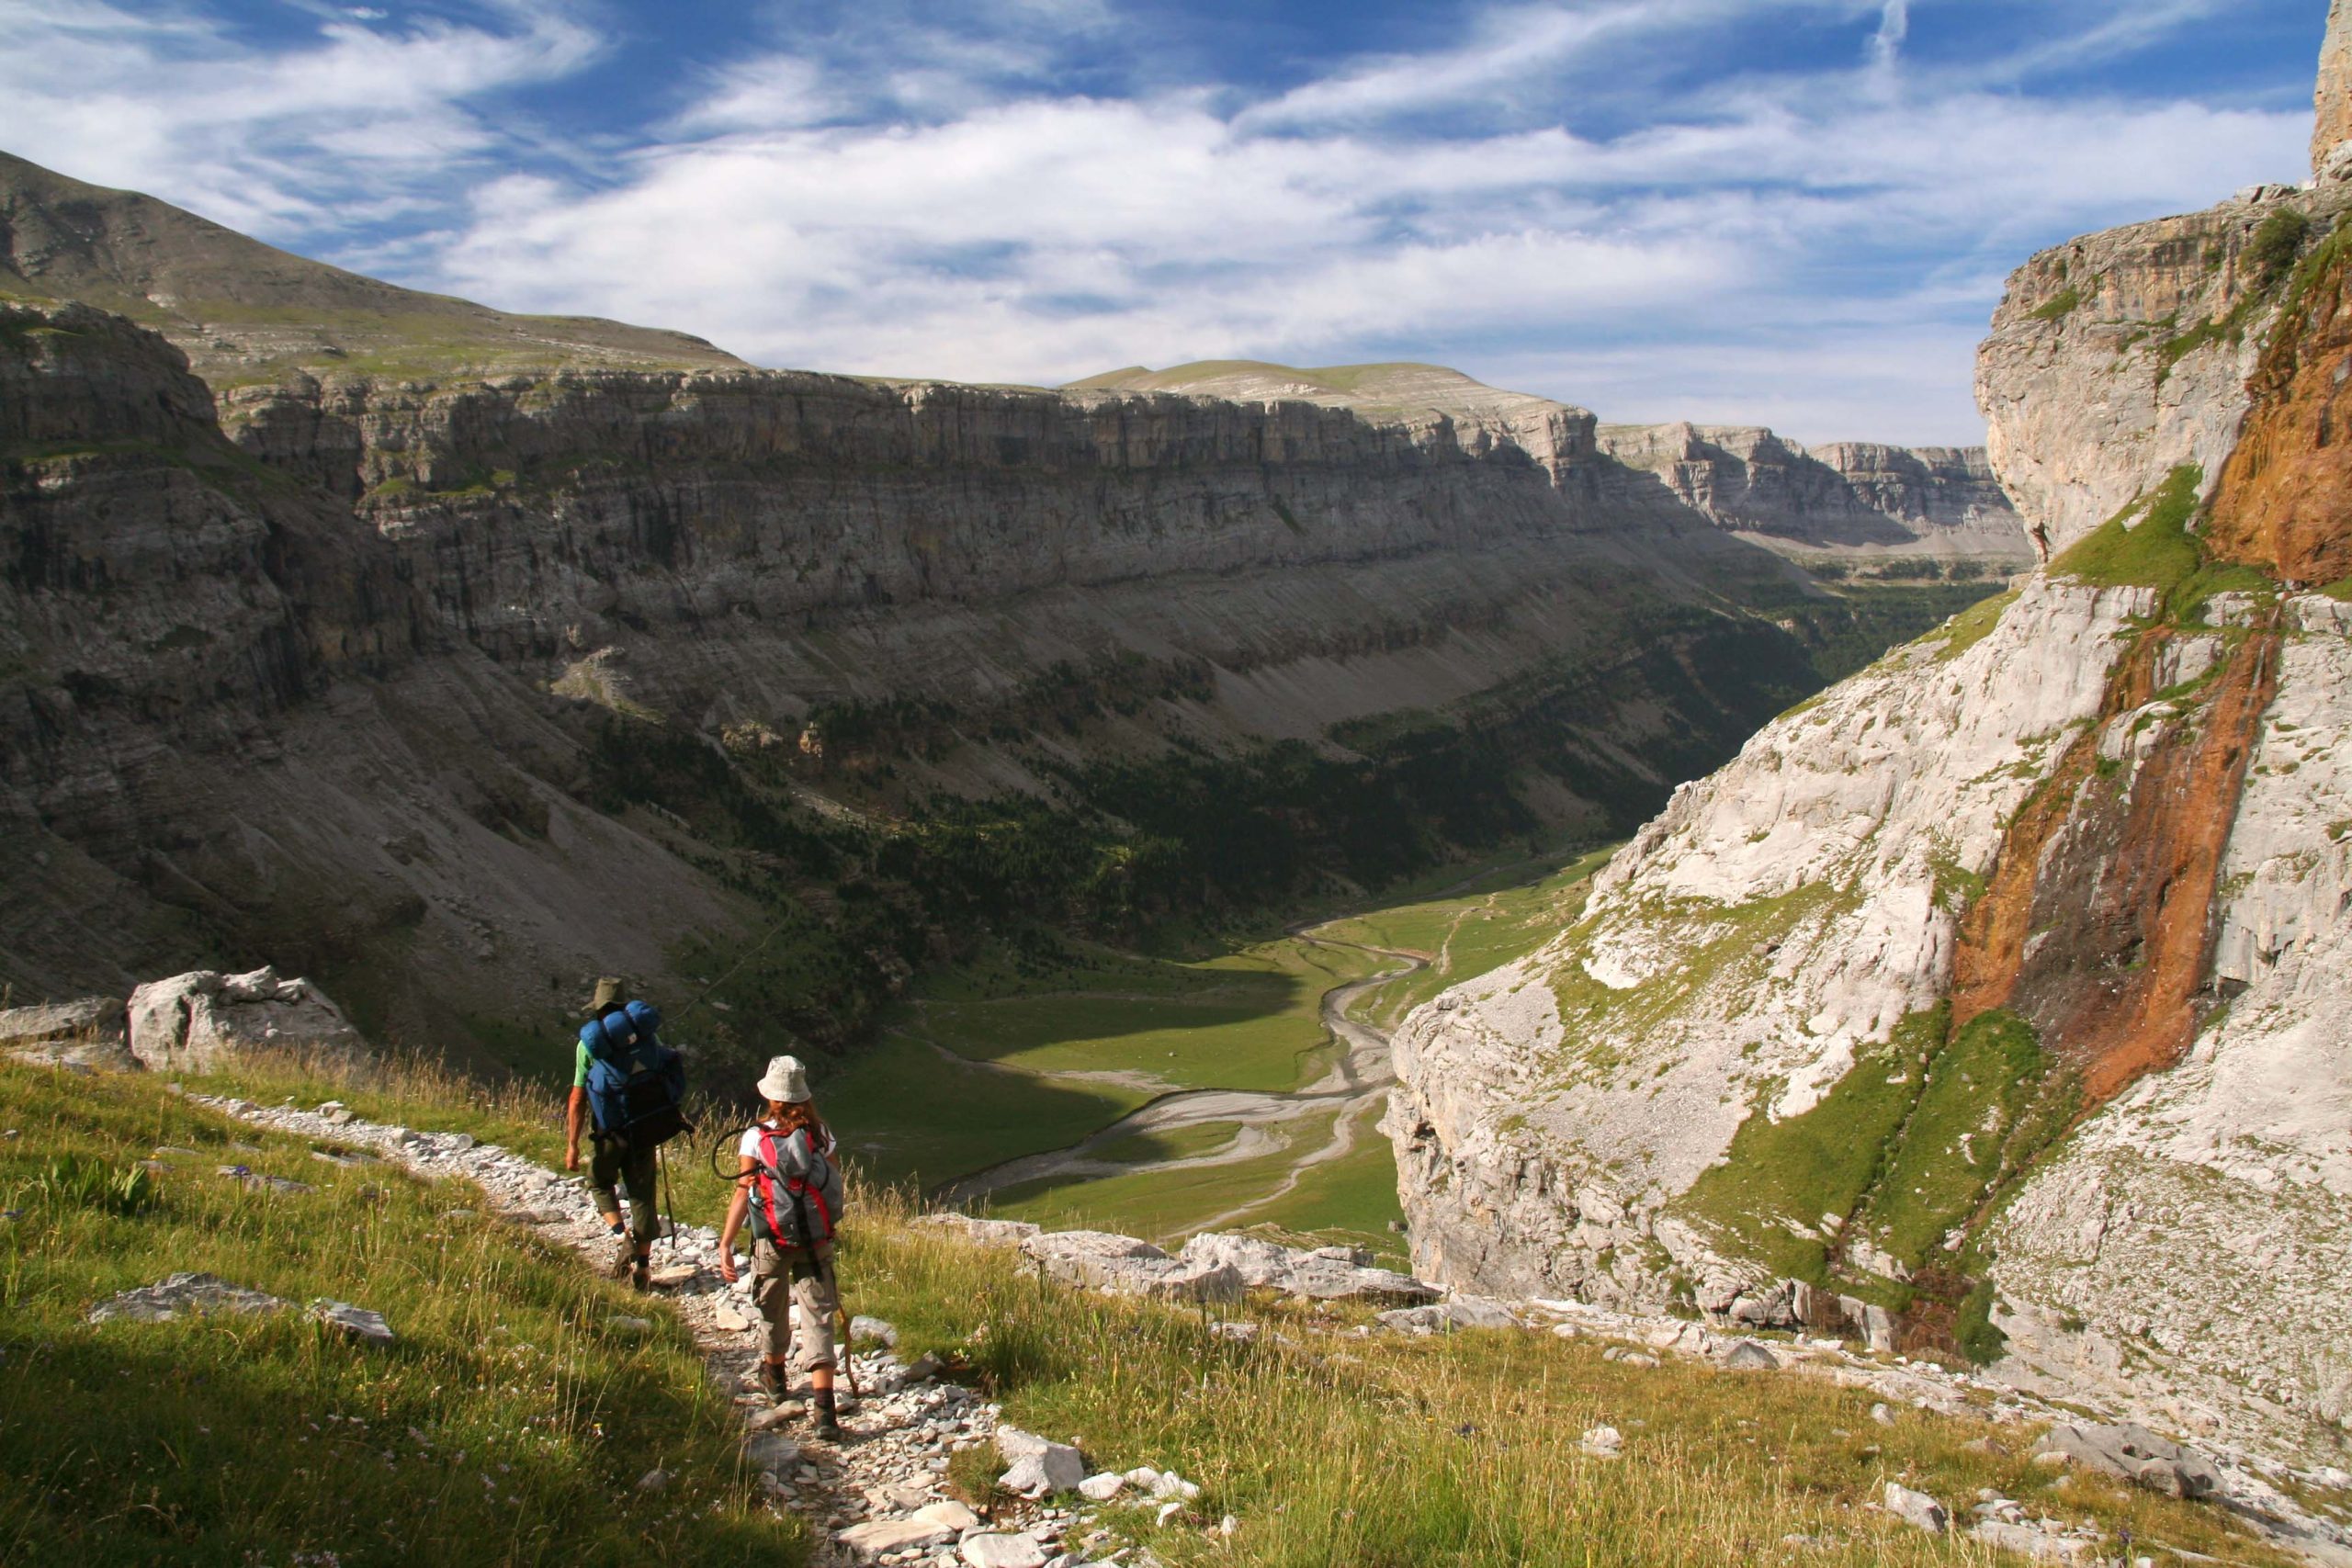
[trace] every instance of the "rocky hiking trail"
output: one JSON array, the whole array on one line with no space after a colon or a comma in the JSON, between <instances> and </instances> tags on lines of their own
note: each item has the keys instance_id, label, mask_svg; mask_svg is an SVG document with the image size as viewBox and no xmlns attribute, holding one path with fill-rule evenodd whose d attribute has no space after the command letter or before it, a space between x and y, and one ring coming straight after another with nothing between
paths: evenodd
<instances>
[{"instance_id":1,"label":"rocky hiking trail","mask_svg":"<svg viewBox=\"0 0 2352 1568\"><path fill-rule=\"evenodd\" d=\"M947 1205L970 1204L997 1190L1042 1179L1129 1176L1240 1163L1297 1144L1272 1129L1318 1113L1334 1115L1329 1136L1300 1152L1283 1178L1260 1196L1202 1223L1202 1230L1235 1223L1292 1192L1306 1171L1351 1153L1365 1112L1385 1098L1395 1081L1389 1032L1353 1018L1349 1010L1358 998L1430 964L1430 955L1316 934L1318 927L1337 920L1293 926L1286 933L1303 942L1396 960L1398 966L1333 986L1318 1003L1321 1023L1341 1049L1329 1069L1315 1082L1294 1091L1277 1092L1206 1089L1170 1091L1067 1146L1005 1161L949 1183L938 1196ZM1204 1154L1141 1161L1116 1161L1094 1157L1096 1151L1129 1139L1214 1122L1240 1122L1241 1132L1228 1146Z\"/></svg>"},{"instance_id":2,"label":"rocky hiking trail","mask_svg":"<svg viewBox=\"0 0 2352 1568\"><path fill-rule=\"evenodd\" d=\"M1080 1528L1078 1509L1052 1506L995 1510L991 1520L947 1496L944 1481L950 1453L991 1443L1010 1458L1047 1445L999 1423L999 1406L940 1377L927 1358L905 1366L890 1349L851 1355L857 1397L843 1380L842 1443L828 1444L792 1428L797 1404L775 1407L752 1389L760 1356L760 1319L751 1302L749 1270L731 1287L718 1276L716 1229L675 1222L655 1250L652 1295L686 1324L718 1385L732 1392L744 1415L746 1458L774 1506L806 1517L819 1543L812 1563L961 1563L967 1568L1072 1568L1088 1562L1148 1568L1148 1554L1117 1553L1091 1559L1061 1550L1062 1537ZM466 1134L424 1132L357 1118L333 1101L309 1111L231 1098L191 1096L191 1100L255 1125L370 1153L429 1179L467 1181L487 1194L499 1216L571 1247L600 1273L610 1263L615 1243L577 1180ZM1180 1502L1192 1483L1155 1474L1131 1482L1147 1494L1161 1484ZM859 1319L854 1338L894 1342L895 1329L876 1320ZM656 1469L638 1483L648 1492L665 1488L671 1477ZM613 1326L650 1328L645 1320L616 1316Z\"/></svg>"},{"instance_id":3,"label":"rocky hiking trail","mask_svg":"<svg viewBox=\"0 0 2352 1568\"><path fill-rule=\"evenodd\" d=\"M851 1355L859 1396L842 1401L843 1442L831 1445L786 1430L797 1411L751 1392L760 1345L747 1278L729 1287L718 1277L716 1230L678 1224L655 1253L654 1296L687 1325L715 1382L744 1410L744 1454L774 1506L803 1515L818 1536L817 1564L879 1562L918 1568L1157 1568L1149 1549L1125 1544L1091 1510L1114 1497L1192 1518L1198 1483L1147 1468L1087 1474L1079 1451L1004 1425L999 1405L945 1380L929 1357L906 1365L890 1348ZM2035 1462L2077 1465L2177 1495L2207 1497L2268 1539L2332 1568L2352 1568L2352 1534L2303 1510L2280 1486L2303 1477L2243 1454L2205 1456L2131 1424L2103 1425L1987 1380L1804 1336L1768 1342L1696 1322L1629 1314L1559 1299L1503 1302L1462 1295L1375 1267L1346 1247L1303 1252L1238 1233L1197 1235L1175 1258L1136 1238L944 1213L919 1219L978 1246L1015 1247L1046 1275L1067 1286L1213 1306L1239 1304L1252 1290L1307 1300L1365 1299L1401 1303L1354 1327L1298 1322L1283 1331L1335 1336L1508 1329L1605 1341L1604 1359L1641 1367L1668 1356L1709 1360L1727 1370L1812 1377L1876 1394L1872 1418L1892 1425L1911 1408L1984 1420L1993 1431L2050 1422ZM428 1179L462 1179L486 1193L499 1217L571 1247L599 1271L611 1260L611 1237L576 1180L467 1134L425 1132L359 1119L333 1100L313 1110L194 1095L191 1100L255 1125L374 1155ZM2038 1561L2090 1564L2108 1561L2095 1529L2029 1516L2014 1499L1982 1497L1968 1522L1974 1540ZM1008 1467L1001 1489L1035 1495L982 1513L946 1495L950 1454L990 1445ZM1890 1482L1883 1509L1936 1535L1961 1526L1942 1502ZM1623 1439L1607 1427L1582 1435L1586 1454L1615 1459ZM858 1341L895 1341L889 1324L859 1319ZM1247 1339L1264 1325L1235 1317L1217 1331ZM638 1483L654 1492L672 1479L657 1469ZM1207 1527L1229 1534L1229 1517Z\"/></svg>"}]
</instances>

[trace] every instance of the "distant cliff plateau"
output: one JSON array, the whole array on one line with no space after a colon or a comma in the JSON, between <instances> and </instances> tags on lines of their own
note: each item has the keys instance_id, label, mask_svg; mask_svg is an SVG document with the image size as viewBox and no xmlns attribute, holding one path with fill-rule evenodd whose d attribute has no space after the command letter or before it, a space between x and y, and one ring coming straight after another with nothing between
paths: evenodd
<instances>
[{"instance_id":1,"label":"distant cliff plateau","mask_svg":"<svg viewBox=\"0 0 2352 1568\"><path fill-rule=\"evenodd\" d=\"M2034 560L2030 543L1983 448L1906 448L1856 441L1805 448L1761 427L1602 424L1591 412L1534 396L1498 390L1442 367L1410 364L1361 365L1306 369L1252 361L1210 361L1160 371L1131 367L1071 383L1065 390L1158 391L1250 401L1295 400L1349 410L1372 422L1424 430L1453 427L1474 446L1518 447L1548 468L1562 490L1629 519L1647 513L1699 518L1829 576L1929 577L2018 570Z\"/></svg>"},{"instance_id":2,"label":"distant cliff plateau","mask_svg":"<svg viewBox=\"0 0 2352 1568\"><path fill-rule=\"evenodd\" d=\"M1 974L22 997L107 988L172 964L270 962L319 974L380 1034L500 1058L524 1048L583 976L616 968L678 995L719 977L740 1043L851 1041L911 968L1037 923L1129 936L1370 884L1514 836L1623 833L1776 712L1986 591L2001 565L1951 554L1928 582L1834 592L1658 479L1606 455L1590 417L1565 408L1512 424L1285 399L992 389L753 370L695 339L602 321L515 317L305 263L143 197L103 190L0 160L0 456Z\"/></svg>"}]
</instances>

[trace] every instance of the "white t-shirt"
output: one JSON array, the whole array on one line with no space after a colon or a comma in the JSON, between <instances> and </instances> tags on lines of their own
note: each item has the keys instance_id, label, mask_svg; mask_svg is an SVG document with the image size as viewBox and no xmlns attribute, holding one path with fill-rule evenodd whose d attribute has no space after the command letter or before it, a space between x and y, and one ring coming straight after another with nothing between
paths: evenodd
<instances>
[{"instance_id":1,"label":"white t-shirt","mask_svg":"<svg viewBox=\"0 0 2352 1568\"><path fill-rule=\"evenodd\" d=\"M763 1122L746 1130L739 1141L739 1156L758 1162L762 1157L762 1137L780 1131L774 1122ZM790 1153L792 1138L779 1139L777 1149L778 1164L787 1169L797 1165L805 1168L807 1161L794 1161ZM813 1136L801 1133L804 1142L817 1153L826 1156L829 1163L835 1145L831 1137L823 1146L815 1145Z\"/></svg>"}]
</instances>

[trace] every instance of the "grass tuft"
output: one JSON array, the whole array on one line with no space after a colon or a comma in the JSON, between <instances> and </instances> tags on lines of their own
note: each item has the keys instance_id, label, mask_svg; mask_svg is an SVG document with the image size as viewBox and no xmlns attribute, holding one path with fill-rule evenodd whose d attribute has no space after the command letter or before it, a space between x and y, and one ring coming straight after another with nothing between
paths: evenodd
<instances>
[{"instance_id":1,"label":"grass tuft","mask_svg":"<svg viewBox=\"0 0 2352 1568\"><path fill-rule=\"evenodd\" d=\"M2189 462L2174 468L2155 491L2136 499L2101 526L2061 554L2051 565L2051 573L2096 586L2152 586L2170 593L2197 572L2204 558L2188 525L2197 512L2203 480L2202 467Z\"/></svg>"},{"instance_id":2,"label":"grass tuft","mask_svg":"<svg viewBox=\"0 0 2352 1568\"><path fill-rule=\"evenodd\" d=\"M2083 295L2078 288L2070 284L2039 307L2029 312L2030 319L2046 322L2053 322L2064 319L2081 305Z\"/></svg>"}]
</instances>

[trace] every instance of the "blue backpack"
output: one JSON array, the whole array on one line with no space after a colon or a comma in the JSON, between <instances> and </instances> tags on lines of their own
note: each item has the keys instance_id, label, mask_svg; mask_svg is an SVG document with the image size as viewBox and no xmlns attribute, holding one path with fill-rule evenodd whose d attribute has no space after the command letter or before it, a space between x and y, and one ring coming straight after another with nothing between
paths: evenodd
<instances>
[{"instance_id":1,"label":"blue backpack","mask_svg":"<svg viewBox=\"0 0 2352 1568\"><path fill-rule=\"evenodd\" d=\"M650 1149L692 1128L682 1111L685 1085L684 1065L679 1053L662 1044L658 1038L660 1010L648 1002L631 1001L582 1025L578 1036L590 1055L586 1089L597 1134L632 1149Z\"/></svg>"}]
</instances>

